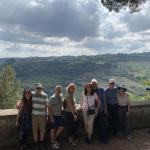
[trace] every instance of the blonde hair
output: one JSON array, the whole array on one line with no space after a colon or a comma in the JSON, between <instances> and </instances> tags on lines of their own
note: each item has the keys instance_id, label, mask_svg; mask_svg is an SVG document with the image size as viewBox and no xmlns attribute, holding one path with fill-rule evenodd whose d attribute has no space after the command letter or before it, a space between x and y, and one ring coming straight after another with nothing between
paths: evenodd
<instances>
[{"instance_id":1,"label":"blonde hair","mask_svg":"<svg viewBox=\"0 0 150 150\"><path fill-rule=\"evenodd\" d=\"M72 87L73 86L76 90L76 85L73 83L69 83L69 84L66 88L66 90L69 94L70 92L70 87Z\"/></svg>"}]
</instances>

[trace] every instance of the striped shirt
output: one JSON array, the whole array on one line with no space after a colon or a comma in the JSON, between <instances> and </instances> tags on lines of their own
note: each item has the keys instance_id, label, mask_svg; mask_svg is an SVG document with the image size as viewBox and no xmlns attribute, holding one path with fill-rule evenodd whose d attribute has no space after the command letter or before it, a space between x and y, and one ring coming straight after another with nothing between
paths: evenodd
<instances>
[{"instance_id":1,"label":"striped shirt","mask_svg":"<svg viewBox=\"0 0 150 150\"><path fill-rule=\"evenodd\" d=\"M46 103L48 99L46 94L43 92L42 91L40 95L39 96L36 92L32 92L32 114L35 115L46 115Z\"/></svg>"}]
</instances>

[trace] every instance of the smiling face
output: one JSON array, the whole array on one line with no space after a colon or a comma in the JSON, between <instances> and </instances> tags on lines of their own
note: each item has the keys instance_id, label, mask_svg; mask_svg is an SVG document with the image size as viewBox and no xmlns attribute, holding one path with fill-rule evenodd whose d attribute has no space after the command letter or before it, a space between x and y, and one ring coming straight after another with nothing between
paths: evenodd
<instances>
[{"instance_id":1,"label":"smiling face","mask_svg":"<svg viewBox=\"0 0 150 150\"><path fill-rule=\"evenodd\" d=\"M27 90L25 91L24 92L24 96L28 101L30 99L31 95L31 91Z\"/></svg>"},{"instance_id":2,"label":"smiling face","mask_svg":"<svg viewBox=\"0 0 150 150\"><path fill-rule=\"evenodd\" d=\"M91 82L92 86L94 89L98 87L98 86L97 82L92 82L92 84Z\"/></svg>"},{"instance_id":3,"label":"smiling face","mask_svg":"<svg viewBox=\"0 0 150 150\"><path fill-rule=\"evenodd\" d=\"M76 89L74 85L70 86L69 89L70 93L75 93L75 89Z\"/></svg>"},{"instance_id":4,"label":"smiling face","mask_svg":"<svg viewBox=\"0 0 150 150\"><path fill-rule=\"evenodd\" d=\"M92 89L93 88L89 85L88 84L86 88L88 93L90 93Z\"/></svg>"},{"instance_id":5,"label":"smiling face","mask_svg":"<svg viewBox=\"0 0 150 150\"><path fill-rule=\"evenodd\" d=\"M109 88L114 88L115 84L115 82L111 82L110 84L109 82Z\"/></svg>"},{"instance_id":6,"label":"smiling face","mask_svg":"<svg viewBox=\"0 0 150 150\"><path fill-rule=\"evenodd\" d=\"M40 87L36 87L36 91L38 95L39 94L42 92L42 88Z\"/></svg>"},{"instance_id":7,"label":"smiling face","mask_svg":"<svg viewBox=\"0 0 150 150\"><path fill-rule=\"evenodd\" d=\"M120 95L124 95L125 93L125 89L123 88L119 88L119 93Z\"/></svg>"},{"instance_id":8,"label":"smiling face","mask_svg":"<svg viewBox=\"0 0 150 150\"><path fill-rule=\"evenodd\" d=\"M61 91L61 86L56 86L55 90L55 94L59 96L60 96L62 89Z\"/></svg>"}]
</instances>

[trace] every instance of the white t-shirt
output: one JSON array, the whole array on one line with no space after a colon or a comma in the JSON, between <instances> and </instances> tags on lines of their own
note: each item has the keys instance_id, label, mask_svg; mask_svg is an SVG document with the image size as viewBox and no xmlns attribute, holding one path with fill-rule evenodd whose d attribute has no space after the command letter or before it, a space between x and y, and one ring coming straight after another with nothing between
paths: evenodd
<instances>
[{"instance_id":1,"label":"white t-shirt","mask_svg":"<svg viewBox=\"0 0 150 150\"><path fill-rule=\"evenodd\" d=\"M118 105L121 106L126 106L130 104L131 102L128 94L125 94L125 96L120 96L119 94L117 95L118 101Z\"/></svg>"},{"instance_id":2,"label":"white t-shirt","mask_svg":"<svg viewBox=\"0 0 150 150\"><path fill-rule=\"evenodd\" d=\"M83 102L82 107L83 109L87 109L88 111L89 106L91 108L95 108L95 100L97 99L97 95L95 92L94 95L91 96L87 95L89 96L85 96L83 93Z\"/></svg>"}]
</instances>

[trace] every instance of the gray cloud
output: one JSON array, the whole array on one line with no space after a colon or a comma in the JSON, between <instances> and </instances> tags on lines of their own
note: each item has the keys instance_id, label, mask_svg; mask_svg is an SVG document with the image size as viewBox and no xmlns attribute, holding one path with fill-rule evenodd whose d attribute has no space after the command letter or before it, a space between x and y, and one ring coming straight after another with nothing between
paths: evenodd
<instances>
[{"instance_id":1,"label":"gray cloud","mask_svg":"<svg viewBox=\"0 0 150 150\"><path fill-rule=\"evenodd\" d=\"M0 51L3 57L9 55L16 56L46 56L57 55L55 56L64 55L80 55L84 54L89 55L96 54L115 53L120 52L128 53L135 52L148 51L149 43L150 26L149 7L145 9L145 13L141 12L136 13L132 14L127 13L123 10L118 14L110 12L101 5L99 5L100 0L0 0Z\"/></svg>"},{"instance_id":2,"label":"gray cloud","mask_svg":"<svg viewBox=\"0 0 150 150\"><path fill-rule=\"evenodd\" d=\"M88 38L88 39L83 42L82 46L85 47L92 49L101 50L112 49L113 46L114 48L114 45L112 41L95 39Z\"/></svg>"},{"instance_id":3,"label":"gray cloud","mask_svg":"<svg viewBox=\"0 0 150 150\"><path fill-rule=\"evenodd\" d=\"M150 3L148 0L145 5L145 8L144 6L140 13L133 13L135 14L125 13L124 15L121 19L121 21L125 22L128 26L129 30L132 32L138 32L145 31L150 29L150 14L149 16L150 10Z\"/></svg>"},{"instance_id":4,"label":"gray cloud","mask_svg":"<svg viewBox=\"0 0 150 150\"><path fill-rule=\"evenodd\" d=\"M62 46L63 44L62 42L57 39L55 41L53 40L47 40L49 41L43 40L45 39L41 36L37 36L30 33L28 33L21 31L18 32L14 31L8 29L7 31L0 31L0 40L12 42L21 43L28 44L43 45L58 46Z\"/></svg>"},{"instance_id":5,"label":"gray cloud","mask_svg":"<svg viewBox=\"0 0 150 150\"><path fill-rule=\"evenodd\" d=\"M77 40L77 41L82 39L87 36L96 36L99 25L99 21L98 6L97 2L95 1L90 0L85 2L83 1L80 2L72 0L55 0L51 1L45 0L34 3L37 5L32 5L28 3L32 1L29 1L15 0L1 0L0 5L0 20L1 24L5 24L9 27L9 24L18 25L20 28L20 30L24 30L42 35L42 36L57 37L69 37L70 39Z\"/></svg>"}]
</instances>

